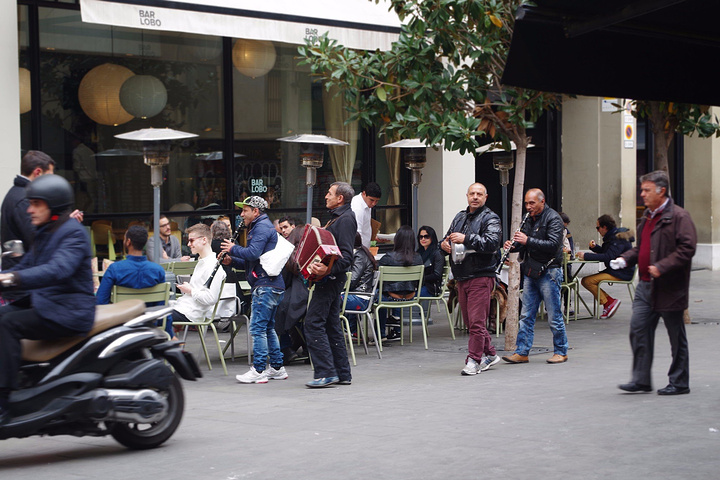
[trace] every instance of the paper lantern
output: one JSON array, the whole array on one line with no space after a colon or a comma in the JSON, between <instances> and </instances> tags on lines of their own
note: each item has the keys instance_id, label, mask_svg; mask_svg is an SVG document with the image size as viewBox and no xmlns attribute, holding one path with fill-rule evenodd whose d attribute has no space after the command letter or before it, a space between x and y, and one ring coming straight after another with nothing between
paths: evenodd
<instances>
[{"instance_id":1,"label":"paper lantern","mask_svg":"<svg viewBox=\"0 0 720 480\"><path fill-rule=\"evenodd\" d=\"M238 39L235 43L232 53L232 58L234 66L244 75L253 78L260 77L268 73L274 67L276 59L276 51L272 42L256 40Z\"/></svg>"},{"instance_id":2,"label":"paper lantern","mask_svg":"<svg viewBox=\"0 0 720 480\"><path fill-rule=\"evenodd\" d=\"M123 108L132 115L143 119L155 116L163 110L167 102L167 91L164 85L158 78L148 75L134 75L126 80L123 84L120 90L120 101Z\"/></svg>"},{"instance_id":3,"label":"paper lantern","mask_svg":"<svg viewBox=\"0 0 720 480\"><path fill-rule=\"evenodd\" d=\"M19 68L19 84L20 110L20 114L26 113L31 110L32 105L31 98L31 84L30 71L25 68Z\"/></svg>"},{"instance_id":4,"label":"paper lantern","mask_svg":"<svg viewBox=\"0 0 720 480\"><path fill-rule=\"evenodd\" d=\"M80 84L78 92L79 101L82 109L92 120L100 124L117 126L135 118L122 107L119 96L120 90L125 81L135 74L126 67L114 64L106 63L92 69L85 75Z\"/></svg>"}]
</instances>

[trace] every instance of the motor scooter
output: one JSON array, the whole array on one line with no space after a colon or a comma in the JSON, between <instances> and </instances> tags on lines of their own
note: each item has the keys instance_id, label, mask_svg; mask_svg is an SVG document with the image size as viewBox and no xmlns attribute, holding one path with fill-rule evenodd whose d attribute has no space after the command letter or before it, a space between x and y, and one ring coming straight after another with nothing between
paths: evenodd
<instances>
[{"instance_id":1,"label":"motor scooter","mask_svg":"<svg viewBox=\"0 0 720 480\"><path fill-rule=\"evenodd\" d=\"M130 449L147 449L157 447L171 437L179 425L184 411L184 393L178 376L191 381L202 376L196 361L190 353L183 351L179 342L169 340L164 332L156 326L157 320L172 312L172 306L148 312L142 300L127 300L114 304L97 306L94 326L86 336L51 340L22 340L22 364L18 379L18 389L11 393L9 409L11 417L0 429L0 439L29 437L35 435L110 436Z\"/></svg>"}]
</instances>

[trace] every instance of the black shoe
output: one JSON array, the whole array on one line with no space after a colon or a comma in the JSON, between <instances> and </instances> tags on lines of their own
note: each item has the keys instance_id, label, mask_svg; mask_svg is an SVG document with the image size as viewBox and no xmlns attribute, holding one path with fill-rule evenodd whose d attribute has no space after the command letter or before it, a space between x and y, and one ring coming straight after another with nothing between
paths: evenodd
<instances>
[{"instance_id":1,"label":"black shoe","mask_svg":"<svg viewBox=\"0 0 720 480\"><path fill-rule=\"evenodd\" d=\"M10 412L6 409L0 407L0 427L3 426L9 422L11 418Z\"/></svg>"},{"instance_id":2,"label":"black shoe","mask_svg":"<svg viewBox=\"0 0 720 480\"><path fill-rule=\"evenodd\" d=\"M664 388L657 391L657 395L673 395L690 394L690 387L676 387L672 385L669 385Z\"/></svg>"},{"instance_id":3,"label":"black shoe","mask_svg":"<svg viewBox=\"0 0 720 480\"><path fill-rule=\"evenodd\" d=\"M630 383L618 385L618 388L624 391L633 393L638 392L652 392L652 387L648 385L643 385L632 382Z\"/></svg>"},{"instance_id":4,"label":"black shoe","mask_svg":"<svg viewBox=\"0 0 720 480\"><path fill-rule=\"evenodd\" d=\"M342 385L347 386L352 384L352 381L349 379L342 379L336 384L338 385Z\"/></svg>"},{"instance_id":5,"label":"black shoe","mask_svg":"<svg viewBox=\"0 0 720 480\"><path fill-rule=\"evenodd\" d=\"M384 340L391 341L395 341L400 340L401 336L400 332L394 330L390 330L388 334L386 339L382 339Z\"/></svg>"}]
</instances>

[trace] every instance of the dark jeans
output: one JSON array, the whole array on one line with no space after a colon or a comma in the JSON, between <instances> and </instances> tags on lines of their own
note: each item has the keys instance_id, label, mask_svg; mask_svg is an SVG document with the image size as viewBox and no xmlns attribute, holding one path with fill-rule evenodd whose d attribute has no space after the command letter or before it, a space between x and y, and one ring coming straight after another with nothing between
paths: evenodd
<instances>
[{"instance_id":1,"label":"dark jeans","mask_svg":"<svg viewBox=\"0 0 720 480\"><path fill-rule=\"evenodd\" d=\"M654 311L652 304L652 282L639 281L632 307L632 314L630 328L630 341L633 354L632 381L642 385L652 385L651 370L653 360L655 333L660 317L662 317L669 336L672 356L672 362L668 373L670 385L680 388L687 388L689 384L689 354L688 343L683 318L683 311Z\"/></svg>"},{"instance_id":2,"label":"dark jeans","mask_svg":"<svg viewBox=\"0 0 720 480\"><path fill-rule=\"evenodd\" d=\"M0 307L0 396L6 399L10 391L17 388L17 376L21 363L21 339L41 340L75 336L80 335L79 333L54 322L42 318L28 305L22 306L15 304Z\"/></svg>"},{"instance_id":3,"label":"dark jeans","mask_svg":"<svg viewBox=\"0 0 720 480\"><path fill-rule=\"evenodd\" d=\"M480 362L483 355L492 356L497 354L492 344L491 337L486 327L490 306L491 297L495 281L494 277L478 277L457 282L458 294L458 299L462 314L469 331L468 350L468 357Z\"/></svg>"},{"instance_id":4,"label":"dark jeans","mask_svg":"<svg viewBox=\"0 0 720 480\"><path fill-rule=\"evenodd\" d=\"M306 340L311 358L314 365L314 378L321 378L337 376L342 380L351 380L351 372L346 349L345 342L339 317L341 306L341 299L340 292L345 283L338 280L329 280L316 286L304 320L304 328Z\"/></svg>"}]
</instances>

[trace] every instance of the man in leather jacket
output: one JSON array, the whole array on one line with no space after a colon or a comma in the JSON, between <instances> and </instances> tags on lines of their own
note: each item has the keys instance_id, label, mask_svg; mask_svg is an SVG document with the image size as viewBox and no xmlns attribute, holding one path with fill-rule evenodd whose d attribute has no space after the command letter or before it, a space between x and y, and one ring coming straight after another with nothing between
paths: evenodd
<instances>
[{"instance_id":1,"label":"man in leather jacket","mask_svg":"<svg viewBox=\"0 0 720 480\"><path fill-rule=\"evenodd\" d=\"M553 335L554 355L545 361L552 364L567 362L568 345L561 305L561 284L563 280L562 264L563 258L563 235L564 227L562 219L556 211L546 205L544 193L539 189L530 189L525 196L525 205L530 217L523 230L515 233L512 239L505 242L504 248L520 252L524 277L522 308L515 351L513 355L502 357L507 363L527 363L529 352L533 344L535 322L540 302L543 301L548 313L548 321ZM533 278L532 271L540 272L539 277Z\"/></svg>"},{"instance_id":2,"label":"man in leather jacket","mask_svg":"<svg viewBox=\"0 0 720 480\"><path fill-rule=\"evenodd\" d=\"M487 191L485 186L479 183L473 183L467 190L468 208L457 214L440 246L446 253L451 253L451 244L463 244L465 248L474 252L467 255L462 263L451 262L451 268L457 284L459 305L469 331L468 352L465 366L461 372L462 375L474 375L486 370L499 361L486 326L490 305L492 292L495 284L495 270L499 260L498 252L501 240L502 231L499 216L485 206L487 198Z\"/></svg>"}]
</instances>

